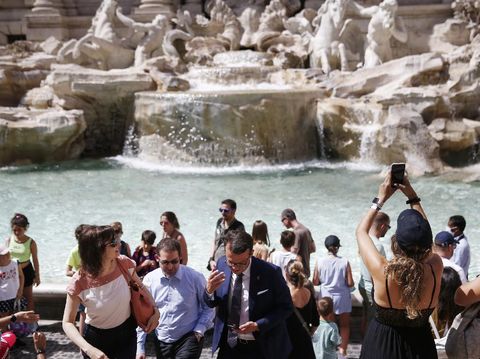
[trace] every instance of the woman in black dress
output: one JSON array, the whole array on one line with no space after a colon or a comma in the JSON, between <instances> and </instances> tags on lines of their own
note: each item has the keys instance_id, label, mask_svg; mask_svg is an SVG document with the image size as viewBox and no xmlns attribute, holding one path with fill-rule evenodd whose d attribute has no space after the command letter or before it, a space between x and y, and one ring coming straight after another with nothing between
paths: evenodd
<instances>
[{"instance_id":1,"label":"woman in black dress","mask_svg":"<svg viewBox=\"0 0 480 359\"><path fill-rule=\"evenodd\" d=\"M373 303L376 317L370 322L363 344L360 358L387 358L391 359L410 358L426 359L438 358L428 319L438 302L443 265L440 257L432 252L432 232L419 198L405 176L402 184L391 185L391 173L388 173L384 181L379 187L378 196L374 199L373 204L358 226L356 233L360 254L373 279L374 287ZM392 240L392 250L395 256L389 261L379 254L369 235L369 231L377 213L397 189L404 193L411 208L401 212L397 220L397 228Z\"/></svg>"},{"instance_id":2,"label":"woman in black dress","mask_svg":"<svg viewBox=\"0 0 480 359\"><path fill-rule=\"evenodd\" d=\"M287 279L287 283L291 294L294 307L294 311L287 320L287 327L292 345L292 351L289 357L291 359L315 359L315 355L311 337L315 331L319 324L319 315L317 310L313 291L307 287L308 280L303 271L303 266L301 262L293 260L286 265L285 270Z\"/></svg>"}]
</instances>

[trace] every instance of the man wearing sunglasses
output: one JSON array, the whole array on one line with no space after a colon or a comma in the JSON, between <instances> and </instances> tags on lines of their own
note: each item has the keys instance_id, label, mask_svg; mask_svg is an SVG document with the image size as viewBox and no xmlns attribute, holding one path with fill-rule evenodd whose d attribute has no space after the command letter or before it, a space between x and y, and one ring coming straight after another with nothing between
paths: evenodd
<instances>
[{"instance_id":1,"label":"man wearing sunglasses","mask_svg":"<svg viewBox=\"0 0 480 359\"><path fill-rule=\"evenodd\" d=\"M219 258L217 270L212 271L208 279L204 297L205 302L211 307L217 307L212 344L213 354L219 347L218 359L287 359L292 348L285 321L292 314L293 306L289 290L284 279L280 268L272 264L253 257L253 238L244 231L229 231L226 236L226 256Z\"/></svg>"},{"instance_id":2,"label":"man wearing sunglasses","mask_svg":"<svg viewBox=\"0 0 480 359\"><path fill-rule=\"evenodd\" d=\"M179 241L169 238L164 238L157 246L159 257L160 268L148 273L144 278L143 283L150 291L160 312L160 318L155 333L154 345L157 359L173 359L177 358L196 359L200 357L203 346L203 336L206 329L210 326L214 316L214 311L206 305L203 299L206 281L202 274L189 267L180 264L181 254ZM147 334L137 327L137 359L145 359L145 342Z\"/></svg>"},{"instance_id":3,"label":"man wearing sunglasses","mask_svg":"<svg viewBox=\"0 0 480 359\"><path fill-rule=\"evenodd\" d=\"M221 218L218 219L216 225L215 236L212 251L212 256L209 258L209 262L207 266L207 270L216 270L217 262L219 258L225 255L225 237L228 232L232 230L240 230L245 231L243 223L237 220L235 216L237 206L235 201L231 199L226 199L221 202L219 210L221 214Z\"/></svg>"}]
</instances>

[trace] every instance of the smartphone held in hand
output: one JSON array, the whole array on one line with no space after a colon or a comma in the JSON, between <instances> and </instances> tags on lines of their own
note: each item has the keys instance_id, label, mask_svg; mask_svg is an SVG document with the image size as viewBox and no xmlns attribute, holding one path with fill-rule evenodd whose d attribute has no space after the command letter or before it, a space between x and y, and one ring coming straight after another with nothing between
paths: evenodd
<instances>
[{"instance_id":1,"label":"smartphone held in hand","mask_svg":"<svg viewBox=\"0 0 480 359\"><path fill-rule=\"evenodd\" d=\"M396 188L398 184L403 184L403 182L405 174L405 163L393 163L391 166L391 186Z\"/></svg>"}]
</instances>

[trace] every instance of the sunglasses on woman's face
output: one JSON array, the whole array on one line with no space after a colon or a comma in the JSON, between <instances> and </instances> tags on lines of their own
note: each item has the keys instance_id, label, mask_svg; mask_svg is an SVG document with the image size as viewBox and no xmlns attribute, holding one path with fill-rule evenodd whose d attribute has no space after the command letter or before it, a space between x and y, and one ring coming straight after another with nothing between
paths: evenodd
<instances>
[{"instance_id":1,"label":"sunglasses on woman's face","mask_svg":"<svg viewBox=\"0 0 480 359\"><path fill-rule=\"evenodd\" d=\"M118 246L120 244L120 240L119 240L115 238L112 241L106 245L109 246L113 248L114 247Z\"/></svg>"}]
</instances>

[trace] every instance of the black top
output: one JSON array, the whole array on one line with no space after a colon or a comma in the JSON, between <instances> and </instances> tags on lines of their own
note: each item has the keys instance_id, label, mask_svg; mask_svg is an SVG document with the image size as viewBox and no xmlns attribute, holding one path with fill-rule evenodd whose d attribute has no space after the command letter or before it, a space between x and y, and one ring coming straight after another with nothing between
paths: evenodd
<instances>
[{"instance_id":1,"label":"black top","mask_svg":"<svg viewBox=\"0 0 480 359\"><path fill-rule=\"evenodd\" d=\"M431 308L436 287L436 276L430 263L431 272L434 280L434 284L429 305L428 308L420 310L420 315L414 319L408 319L406 309L401 309L393 308L388 287L388 276L386 276L385 283L389 305L389 308L385 308L377 304L373 297L373 304L375 308L375 317L380 323L388 325L404 327L420 327L425 325L428 323L429 317L435 308Z\"/></svg>"}]
</instances>

